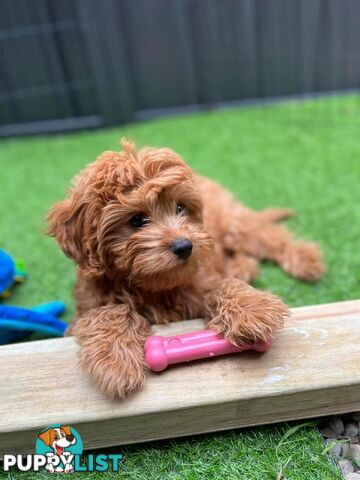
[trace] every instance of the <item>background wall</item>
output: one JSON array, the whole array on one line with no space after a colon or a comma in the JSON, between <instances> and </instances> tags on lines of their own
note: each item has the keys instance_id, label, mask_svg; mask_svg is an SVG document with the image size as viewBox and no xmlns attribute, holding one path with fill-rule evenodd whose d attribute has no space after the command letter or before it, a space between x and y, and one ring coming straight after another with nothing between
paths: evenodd
<instances>
[{"instance_id":1,"label":"background wall","mask_svg":"<svg viewBox=\"0 0 360 480\"><path fill-rule=\"evenodd\" d=\"M360 2L355 0L62 0L0 0L0 136L104 126L154 116L161 113L161 109L195 105L209 108L222 102L358 88L360 84Z\"/></svg>"}]
</instances>

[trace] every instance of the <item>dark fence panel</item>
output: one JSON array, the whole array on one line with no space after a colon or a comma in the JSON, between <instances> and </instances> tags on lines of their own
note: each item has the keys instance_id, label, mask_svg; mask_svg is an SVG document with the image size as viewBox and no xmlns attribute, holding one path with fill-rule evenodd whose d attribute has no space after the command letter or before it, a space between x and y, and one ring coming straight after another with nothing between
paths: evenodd
<instances>
[{"instance_id":1,"label":"dark fence panel","mask_svg":"<svg viewBox=\"0 0 360 480\"><path fill-rule=\"evenodd\" d=\"M70 0L60 2L44 0L35 0L31 2L24 0L1 0L0 59L1 68L0 119L1 123L19 123L31 121L79 117L97 112L93 101L95 91L85 57L86 52L82 41L83 37L75 14L74 3Z\"/></svg>"},{"instance_id":2,"label":"dark fence panel","mask_svg":"<svg viewBox=\"0 0 360 480\"><path fill-rule=\"evenodd\" d=\"M0 135L5 135L90 127L126 122L146 112L150 115L163 108L196 105L208 106L220 102L356 88L360 87L360 1L354 0L54 0L0 0Z\"/></svg>"},{"instance_id":3,"label":"dark fence panel","mask_svg":"<svg viewBox=\"0 0 360 480\"><path fill-rule=\"evenodd\" d=\"M133 76L133 85L136 109L160 108L194 103L198 100L195 97L191 46L188 30L188 22L186 16L186 2L155 0L137 0L130 2L124 2L124 32L127 42L130 66Z\"/></svg>"}]
</instances>

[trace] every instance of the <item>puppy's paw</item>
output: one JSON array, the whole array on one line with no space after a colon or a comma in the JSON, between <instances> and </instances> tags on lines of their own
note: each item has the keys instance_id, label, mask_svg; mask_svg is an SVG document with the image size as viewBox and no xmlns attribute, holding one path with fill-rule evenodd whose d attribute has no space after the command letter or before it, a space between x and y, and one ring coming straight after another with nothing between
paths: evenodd
<instances>
[{"instance_id":1,"label":"puppy's paw","mask_svg":"<svg viewBox=\"0 0 360 480\"><path fill-rule=\"evenodd\" d=\"M125 372L121 370L115 373L116 376L104 385L102 387L106 394L112 398L117 397L121 399L131 396L138 391L143 387L145 381L145 377L144 370L143 366L138 365L138 366L133 365L129 366Z\"/></svg>"},{"instance_id":2,"label":"puppy's paw","mask_svg":"<svg viewBox=\"0 0 360 480\"><path fill-rule=\"evenodd\" d=\"M288 307L276 296L266 292L262 292L246 285L246 289L243 282L237 282L233 279L227 279L218 289L215 296L212 299L213 305L209 304L210 308L213 312L217 310L217 315L212 318L208 323L208 327L227 339L232 343L236 345L241 345L245 343L252 343L258 341L265 341L274 336L282 327L284 322L290 315Z\"/></svg>"},{"instance_id":3,"label":"puppy's paw","mask_svg":"<svg viewBox=\"0 0 360 480\"><path fill-rule=\"evenodd\" d=\"M303 242L297 242L287 248L285 252L283 266L284 270L294 277L310 282L315 282L321 279L326 270L326 267L323 260L323 256L321 250L316 244Z\"/></svg>"},{"instance_id":4,"label":"puppy's paw","mask_svg":"<svg viewBox=\"0 0 360 480\"><path fill-rule=\"evenodd\" d=\"M104 357L99 351L99 355L91 355L84 348L81 353L81 364L84 371L91 376L108 397L123 399L133 394L143 387L145 380L145 367L142 352L139 352L139 348L131 348L131 346L122 345L117 348L113 346L114 350L109 357L109 352Z\"/></svg>"},{"instance_id":5,"label":"puppy's paw","mask_svg":"<svg viewBox=\"0 0 360 480\"><path fill-rule=\"evenodd\" d=\"M236 255L234 258L230 258L227 262L227 268L226 273L228 277L233 277L237 279L242 280L248 283L254 280L258 276L259 270L258 265L258 261L254 258L249 256L243 255Z\"/></svg>"}]
</instances>

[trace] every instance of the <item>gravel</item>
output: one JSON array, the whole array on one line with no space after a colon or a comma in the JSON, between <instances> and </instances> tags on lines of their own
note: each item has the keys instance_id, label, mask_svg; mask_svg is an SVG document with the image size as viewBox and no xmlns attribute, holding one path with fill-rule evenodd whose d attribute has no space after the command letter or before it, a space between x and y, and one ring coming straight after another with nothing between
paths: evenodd
<instances>
[{"instance_id":1,"label":"gravel","mask_svg":"<svg viewBox=\"0 0 360 480\"><path fill-rule=\"evenodd\" d=\"M349 473L345 475L344 479L347 480L360 480L360 474L358 473Z\"/></svg>"},{"instance_id":2,"label":"gravel","mask_svg":"<svg viewBox=\"0 0 360 480\"><path fill-rule=\"evenodd\" d=\"M344 432L345 428L344 423L341 417L337 416L333 416L331 420L328 426L328 427L338 435L342 435Z\"/></svg>"},{"instance_id":3,"label":"gravel","mask_svg":"<svg viewBox=\"0 0 360 480\"><path fill-rule=\"evenodd\" d=\"M336 460L340 470L345 480L360 480L360 411L355 413L338 416L334 416L327 419L322 425L321 432L325 438L325 442L329 449L330 455Z\"/></svg>"},{"instance_id":4,"label":"gravel","mask_svg":"<svg viewBox=\"0 0 360 480\"><path fill-rule=\"evenodd\" d=\"M359 433L358 424L357 422L350 422L346 424L345 429L343 435L346 437L354 437L358 436Z\"/></svg>"},{"instance_id":5,"label":"gravel","mask_svg":"<svg viewBox=\"0 0 360 480\"><path fill-rule=\"evenodd\" d=\"M334 457L340 457L341 455L342 447L341 443L338 442L332 438L328 438L325 442L327 446L331 446L332 447L329 451L330 454Z\"/></svg>"}]
</instances>

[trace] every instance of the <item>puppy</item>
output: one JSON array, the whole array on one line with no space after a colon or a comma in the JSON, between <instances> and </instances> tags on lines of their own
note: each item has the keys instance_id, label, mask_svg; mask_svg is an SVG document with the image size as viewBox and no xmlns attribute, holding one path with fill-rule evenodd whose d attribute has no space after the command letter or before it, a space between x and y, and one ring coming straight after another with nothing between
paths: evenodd
<instances>
[{"instance_id":1,"label":"puppy","mask_svg":"<svg viewBox=\"0 0 360 480\"><path fill-rule=\"evenodd\" d=\"M81 347L80 358L82 367L109 396L123 398L139 389L143 385L145 376L143 345L152 325L199 317L205 318L206 325L236 344L266 339L277 333L290 311L277 296L253 288L248 284L257 276L259 259L273 261L289 274L302 280L317 281L324 271L321 253L316 245L294 239L291 233L277 222L292 215L288 209L274 208L256 212L235 201L230 193L209 179L199 176L172 150L164 148L144 148L137 152L133 143L123 139L121 152L105 152L77 176L67 198L54 206L49 215L49 234L55 237L66 255L74 261L78 269L75 291L78 315L68 332L75 336Z\"/></svg>"}]
</instances>

